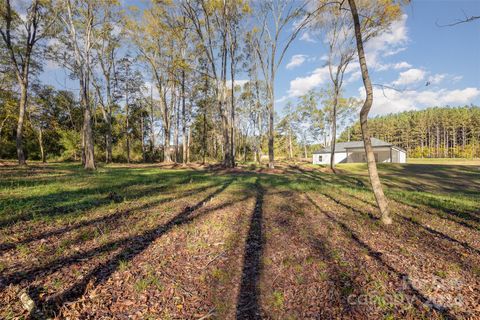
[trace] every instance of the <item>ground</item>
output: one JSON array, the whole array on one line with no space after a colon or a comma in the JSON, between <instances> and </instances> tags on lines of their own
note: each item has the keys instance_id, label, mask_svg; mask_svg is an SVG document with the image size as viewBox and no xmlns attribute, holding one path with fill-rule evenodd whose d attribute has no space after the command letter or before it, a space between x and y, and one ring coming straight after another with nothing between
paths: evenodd
<instances>
[{"instance_id":1,"label":"ground","mask_svg":"<svg viewBox=\"0 0 480 320\"><path fill-rule=\"evenodd\" d=\"M24 169L7 165L0 168L0 318L39 318L100 319L104 318L131 319L333 319L432 319L480 317L480 172L478 163L465 161L460 163L438 162L433 164L421 163L380 165L380 171L395 223L385 227L379 221L364 164L343 165L336 176L322 168L306 164L281 163L273 172L253 165L227 171L212 167L206 168L199 166L119 165L101 166L97 172L85 172L76 164L32 164ZM36 305L30 312L25 309L30 298Z\"/></svg>"}]
</instances>

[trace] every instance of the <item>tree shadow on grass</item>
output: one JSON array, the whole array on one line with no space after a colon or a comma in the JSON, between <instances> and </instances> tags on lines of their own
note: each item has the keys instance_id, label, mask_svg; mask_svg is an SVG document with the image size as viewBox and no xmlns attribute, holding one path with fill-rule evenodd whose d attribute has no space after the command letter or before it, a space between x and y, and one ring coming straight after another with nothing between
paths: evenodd
<instances>
[{"instance_id":1,"label":"tree shadow on grass","mask_svg":"<svg viewBox=\"0 0 480 320\"><path fill-rule=\"evenodd\" d=\"M262 268L262 256L264 243L263 226L263 208L264 190L257 177L256 186L257 192L254 210L251 216L250 225L245 243L243 267L241 280L240 289L237 299L236 314L236 319L261 319L261 312L259 300L260 294L259 282Z\"/></svg>"},{"instance_id":2,"label":"tree shadow on grass","mask_svg":"<svg viewBox=\"0 0 480 320\"><path fill-rule=\"evenodd\" d=\"M32 242L64 234L65 233L90 226L104 224L108 223L110 228L117 226L122 222L121 220L129 217L138 211L150 208L179 198L188 196L205 191L213 187L213 185L208 185L203 187L197 188L179 193L174 191L166 193L162 195L173 194L173 196L153 201L148 202L138 207L125 209L120 211L117 210L115 213L106 215L92 219L85 220L50 231L37 234L15 242L0 243L0 255L4 252L12 249L19 245L23 245ZM79 241L72 241L76 244L79 244L80 238Z\"/></svg>"},{"instance_id":3,"label":"tree shadow on grass","mask_svg":"<svg viewBox=\"0 0 480 320\"><path fill-rule=\"evenodd\" d=\"M440 313L445 319L456 319L451 313L450 309L442 305L439 305L435 303L416 288L410 280L408 274L399 271L385 261L381 253L376 251L358 237L356 233L344 223L335 218L334 216L324 210L306 193L306 197L313 206L329 220L337 225L362 248L366 250L369 256L373 258L381 265L394 275L401 281L405 283L409 294L413 295L419 301L424 305L430 307Z\"/></svg>"},{"instance_id":4,"label":"tree shadow on grass","mask_svg":"<svg viewBox=\"0 0 480 320\"><path fill-rule=\"evenodd\" d=\"M103 177L92 187L73 190L61 191L46 195L38 196L29 196L18 199L13 199L16 210L22 210L23 206L25 212L12 215L6 215L0 219L0 229L7 227L17 222L31 220L35 218L52 218L72 213L79 214L93 208L98 208L112 203L111 194L117 194L130 200L146 197L162 191L171 186L205 178L205 173L188 171L181 171L170 173L162 173L150 176L140 175L134 175L133 178L125 179L118 178L122 182L118 183L111 182L117 178L113 175L115 171L110 174ZM128 190L136 186L142 186L137 190ZM8 203L4 202L4 207L8 208ZM107 180L102 182L102 179Z\"/></svg>"},{"instance_id":5,"label":"tree shadow on grass","mask_svg":"<svg viewBox=\"0 0 480 320\"><path fill-rule=\"evenodd\" d=\"M283 197L288 201L281 205L278 211L281 214L275 220L277 226L283 234L288 234L289 238L285 241L294 241L302 234L302 240L311 250L314 257L321 260L321 266L324 262L325 270L320 271L325 281L325 288L322 288L322 292L321 296L315 297L321 307L318 307L316 319L335 319L340 317L338 312L340 312L344 318L356 318L363 312L358 306L350 304L348 300L350 295L354 293L360 295L363 291L362 286L356 281L356 277L352 274L352 270L351 266L343 261L339 252L327 235L314 231L310 220L306 219L305 215L295 216L296 208L305 208L304 203L298 203L298 194L293 192L284 192ZM301 277L303 269L291 271L281 271L287 273L294 272L296 276ZM297 205L292 206L295 202ZM307 268L304 270L312 270Z\"/></svg>"},{"instance_id":6,"label":"tree shadow on grass","mask_svg":"<svg viewBox=\"0 0 480 320\"><path fill-rule=\"evenodd\" d=\"M42 307L43 313L49 316L58 315L62 306L79 298L86 292L87 288L96 287L108 280L113 273L117 270L121 262L128 262L148 248L150 244L174 227L187 224L209 212L223 208L233 204L229 202L224 203L198 215L191 215L216 196L225 190L234 180L230 179L219 188L199 202L192 206L187 207L181 212L166 223L158 227L149 230L140 235L133 236L119 241L109 246L117 247L123 245L122 249L106 262L100 264L83 277L81 281L75 284L60 294L54 296L45 301L38 301Z\"/></svg>"},{"instance_id":7,"label":"tree shadow on grass","mask_svg":"<svg viewBox=\"0 0 480 320\"><path fill-rule=\"evenodd\" d=\"M401 196L387 190L387 196L405 205L421 210L427 210L429 214L433 214L445 219L449 220L477 231L479 227L471 225L475 223L480 223L480 218L475 215L475 213L457 209L450 208L431 197L427 197L415 196L415 194L408 193L400 195ZM297 170L301 172L303 176L312 181L318 182L335 187L343 187L351 189L358 189L358 191L365 191L365 185L355 177L335 176L338 179L324 176L320 176L315 173L298 168ZM367 214L371 216L371 218L376 218L370 213L362 212L344 203L340 203L335 199L332 198L332 200L360 214ZM429 208L439 209L441 213L435 212L430 212ZM426 207L422 207L418 204L412 204L412 202L419 203Z\"/></svg>"},{"instance_id":8,"label":"tree shadow on grass","mask_svg":"<svg viewBox=\"0 0 480 320\"><path fill-rule=\"evenodd\" d=\"M145 234L155 232L174 222L177 217L183 217L189 213L199 208L210 199L221 192L233 182L229 180L219 189L214 192L201 202L193 207L187 207L178 215L164 225L146 232L144 235L136 236L131 236L110 242L83 252L79 252L75 254L57 259L42 266L32 268L28 270L24 270L2 275L0 279L0 290L11 284L18 284L26 280L32 281L41 276L45 276L53 273L67 266L96 257L97 256L113 251L118 248L127 245L133 241L141 241ZM174 198L169 198L151 202L144 205L132 211L135 212L157 206L162 203L175 199L179 197ZM196 192L200 190L192 190L192 194Z\"/></svg>"},{"instance_id":9,"label":"tree shadow on grass","mask_svg":"<svg viewBox=\"0 0 480 320\"><path fill-rule=\"evenodd\" d=\"M410 218L397 214L392 217L398 218L412 225L413 229L405 228L406 232L411 232L416 227L418 227L420 232L423 232L423 241L421 241L421 245L428 251L435 252L443 257L447 257L455 263L458 262L467 270L472 268L473 262L467 262L463 260L463 251L454 250L450 247L447 249L439 245L437 239L443 239L461 245L463 248L478 254L478 250L468 245L467 243L456 240L449 236L425 226ZM334 197L326 192L322 192L321 194L338 205L358 214L362 217L368 216L370 218L374 221L378 221L380 220L369 213L367 214L363 211L355 208L338 199L338 195ZM356 196L353 198L360 200ZM369 204L363 200L361 200L363 202ZM349 193L348 196L352 196Z\"/></svg>"},{"instance_id":10,"label":"tree shadow on grass","mask_svg":"<svg viewBox=\"0 0 480 320\"><path fill-rule=\"evenodd\" d=\"M480 254L480 250L472 247L467 243L463 241L458 240L446 234L436 230L417 221L411 217L405 216L397 212L397 214L393 217L397 217L408 223L412 224L426 232L427 232L436 237L442 239L461 245L464 249ZM357 196L352 194L347 195L354 198L357 200L362 202L367 205L373 206L375 205ZM457 221L453 221L468 228L472 227L469 225L465 225ZM342 203L336 202L342 205ZM447 219L445 219L451 221L453 220ZM335 200L332 198L333 202Z\"/></svg>"}]
</instances>

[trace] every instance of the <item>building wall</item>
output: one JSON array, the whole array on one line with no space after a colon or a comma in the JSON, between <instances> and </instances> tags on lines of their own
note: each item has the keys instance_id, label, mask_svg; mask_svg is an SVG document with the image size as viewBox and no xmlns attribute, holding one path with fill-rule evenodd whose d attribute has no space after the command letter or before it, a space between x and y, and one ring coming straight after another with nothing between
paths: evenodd
<instances>
[{"instance_id":1,"label":"building wall","mask_svg":"<svg viewBox=\"0 0 480 320\"><path fill-rule=\"evenodd\" d=\"M405 163L407 162L406 157L406 152L404 151L399 151L399 163Z\"/></svg>"},{"instance_id":2,"label":"building wall","mask_svg":"<svg viewBox=\"0 0 480 320\"><path fill-rule=\"evenodd\" d=\"M366 161L366 155L364 150L362 149L357 149L353 150L349 149L347 162L350 163L365 163ZM377 163L386 163L391 162L390 159L390 148L385 148L385 147L380 149L378 148L374 148L374 152L375 158Z\"/></svg>"},{"instance_id":3,"label":"building wall","mask_svg":"<svg viewBox=\"0 0 480 320\"><path fill-rule=\"evenodd\" d=\"M384 148L378 149L374 149L375 158L378 163L406 163L406 152L395 149L382 147ZM335 163L362 163L366 162L366 156L364 151L360 149L348 152L348 159L346 152L339 152L335 154ZM326 165L330 164L330 153L323 153L321 154L313 154L313 164L321 164ZM390 156L392 156L392 162L390 157Z\"/></svg>"},{"instance_id":4,"label":"building wall","mask_svg":"<svg viewBox=\"0 0 480 320\"><path fill-rule=\"evenodd\" d=\"M321 154L313 154L313 164L322 164L326 165L330 164L330 158L331 154L329 153L323 153ZM336 164L344 162L346 162L346 152L336 152L334 158Z\"/></svg>"}]
</instances>

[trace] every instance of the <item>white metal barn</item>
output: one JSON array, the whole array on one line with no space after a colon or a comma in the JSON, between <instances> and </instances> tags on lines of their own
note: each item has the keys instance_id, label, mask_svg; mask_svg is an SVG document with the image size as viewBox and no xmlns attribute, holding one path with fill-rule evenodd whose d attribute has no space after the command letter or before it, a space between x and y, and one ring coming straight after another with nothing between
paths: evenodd
<instances>
[{"instance_id":1,"label":"white metal barn","mask_svg":"<svg viewBox=\"0 0 480 320\"><path fill-rule=\"evenodd\" d=\"M346 142L336 143L334 156L335 164L342 163L359 163L366 162L366 156L363 141L354 141L350 142ZM406 152L404 149L397 147L392 144L375 138L371 138L372 145L376 162L389 163L406 163ZM313 164L330 164L331 148L329 147L313 153Z\"/></svg>"}]
</instances>

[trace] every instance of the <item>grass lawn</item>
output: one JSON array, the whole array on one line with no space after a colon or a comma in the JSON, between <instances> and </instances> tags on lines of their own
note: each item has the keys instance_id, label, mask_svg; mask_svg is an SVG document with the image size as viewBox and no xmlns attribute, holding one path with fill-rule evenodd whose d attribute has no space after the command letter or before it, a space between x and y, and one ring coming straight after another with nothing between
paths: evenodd
<instances>
[{"instance_id":1,"label":"grass lawn","mask_svg":"<svg viewBox=\"0 0 480 320\"><path fill-rule=\"evenodd\" d=\"M395 223L387 227L380 225L364 164L338 165L339 174L334 175L312 165L281 163L273 172L250 164L230 171L198 166L120 165L102 166L95 172L85 172L76 164L33 164L26 168L0 166L0 319L41 318L99 319L103 318L166 319L367 319L434 319L480 317L480 162L425 161L420 160L407 164L381 164L379 168ZM29 313L22 302L28 295L36 304Z\"/></svg>"}]
</instances>

